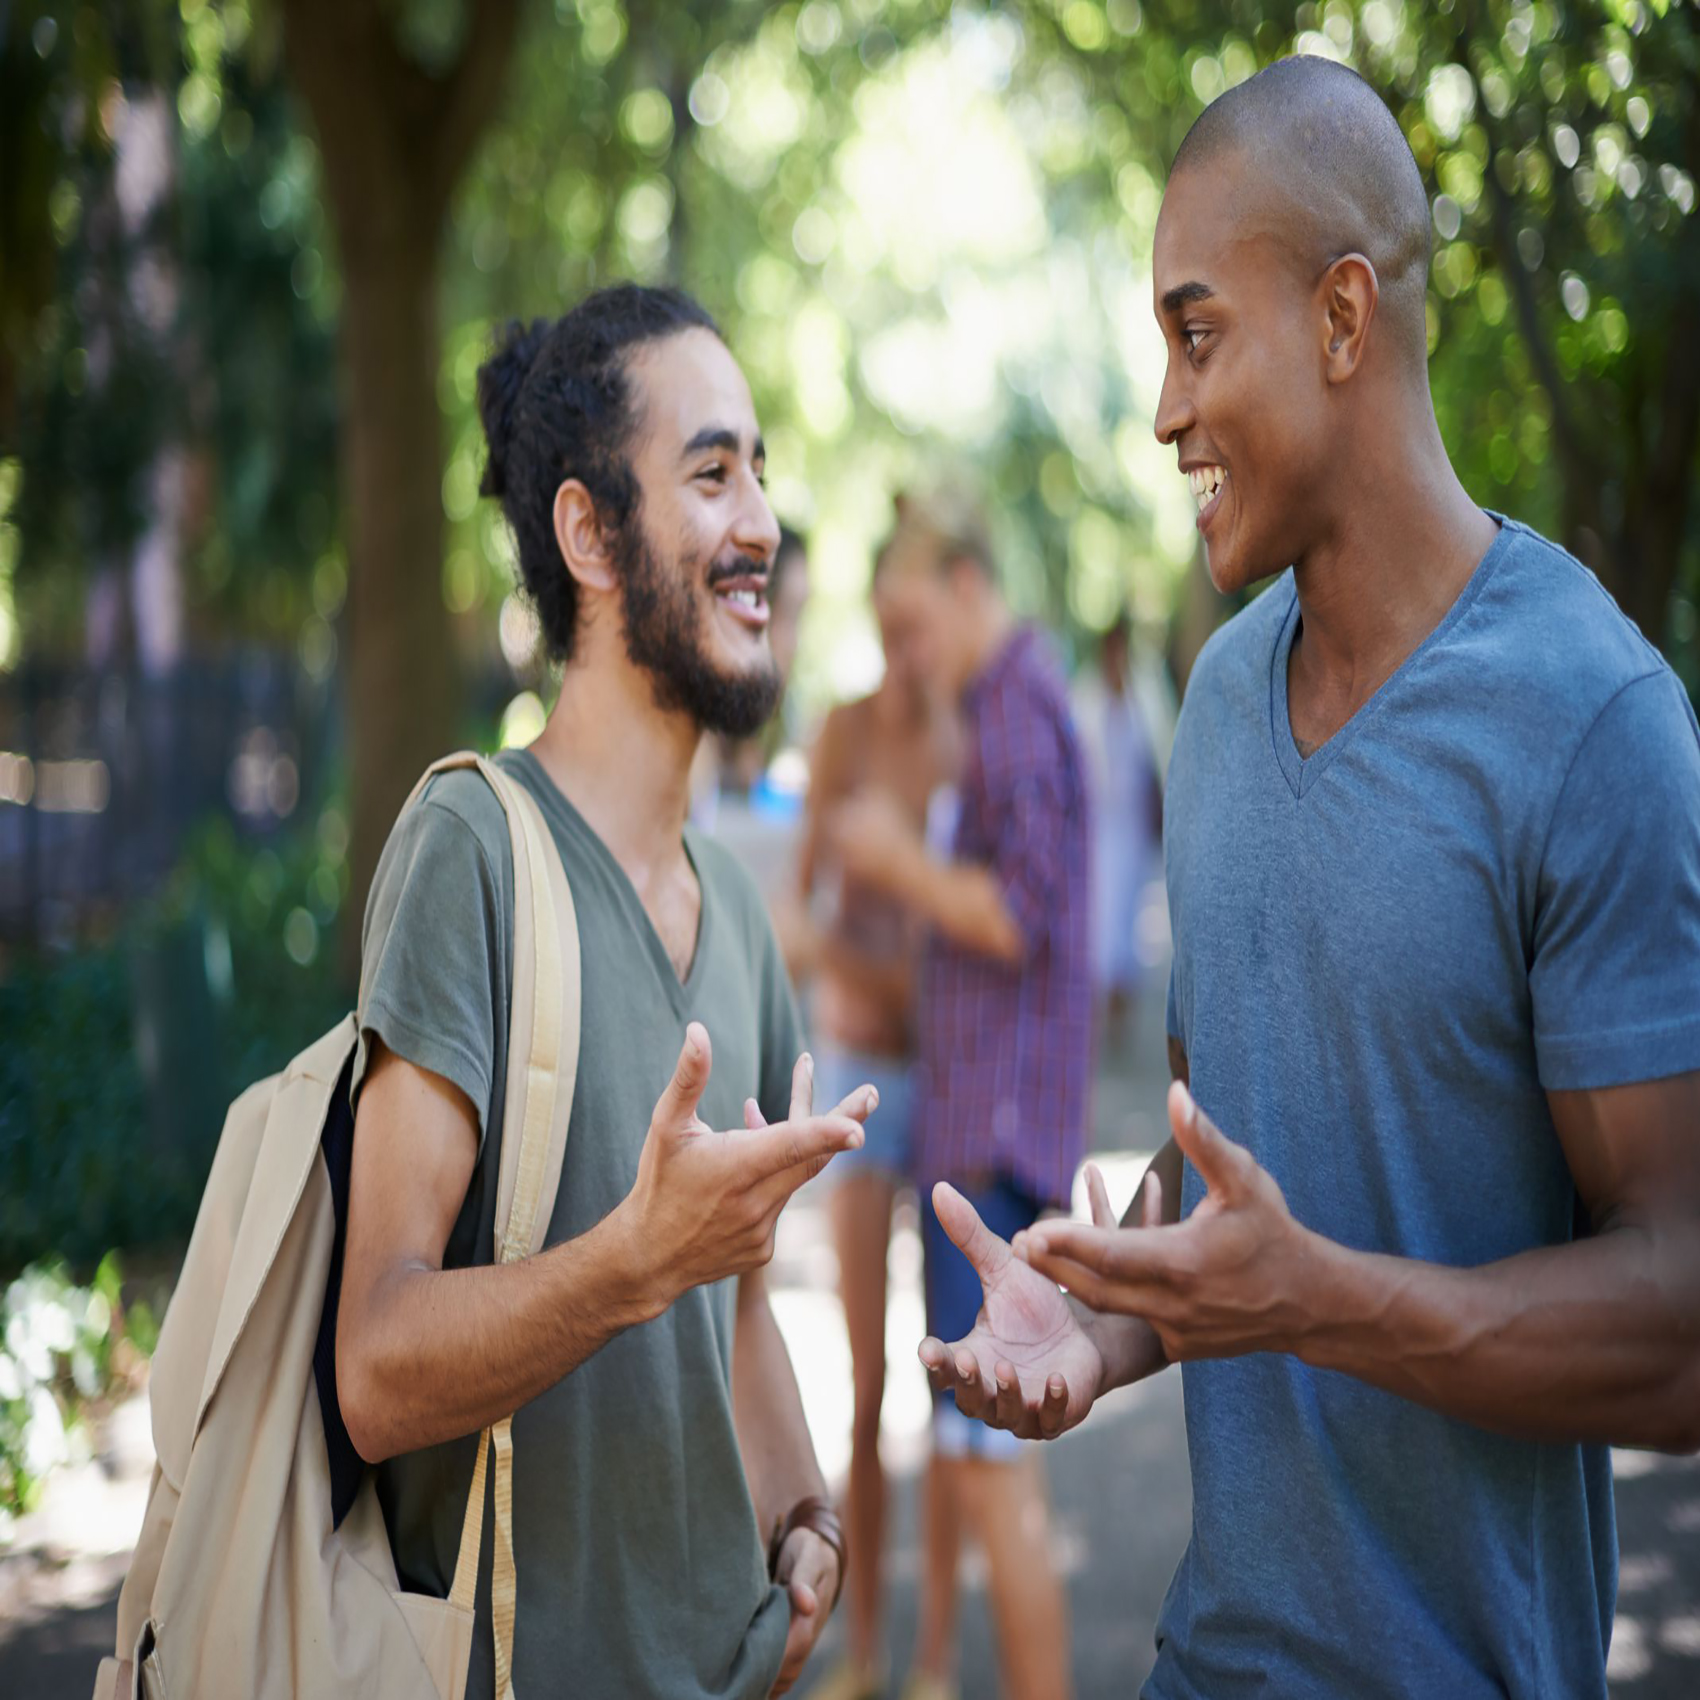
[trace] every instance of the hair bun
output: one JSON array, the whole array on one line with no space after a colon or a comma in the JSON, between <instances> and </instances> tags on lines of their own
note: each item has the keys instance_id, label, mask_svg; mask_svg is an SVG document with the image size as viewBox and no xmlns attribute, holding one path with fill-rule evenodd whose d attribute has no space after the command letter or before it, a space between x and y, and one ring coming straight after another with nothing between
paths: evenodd
<instances>
[{"instance_id":1,"label":"hair bun","mask_svg":"<svg viewBox=\"0 0 1700 1700\"><path fill-rule=\"evenodd\" d=\"M494 351L478 370L476 390L477 404L488 447L487 461L479 493L500 498L507 489L506 464L523 384L554 324L540 317L527 324L511 319L499 334Z\"/></svg>"}]
</instances>

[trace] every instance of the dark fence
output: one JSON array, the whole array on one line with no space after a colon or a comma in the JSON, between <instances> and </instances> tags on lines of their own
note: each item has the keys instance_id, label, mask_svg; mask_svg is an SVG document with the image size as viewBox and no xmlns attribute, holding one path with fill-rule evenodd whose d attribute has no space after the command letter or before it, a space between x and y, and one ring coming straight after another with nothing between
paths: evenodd
<instances>
[{"instance_id":1,"label":"dark fence","mask_svg":"<svg viewBox=\"0 0 1700 1700\"><path fill-rule=\"evenodd\" d=\"M292 651L246 650L185 661L164 677L150 678L137 671L30 665L0 676L0 943L47 945L66 942L97 918L153 891L177 861L189 830L214 811L229 815L243 835L264 839L286 827L307 800L321 796L337 741L334 690L305 676Z\"/></svg>"}]
</instances>

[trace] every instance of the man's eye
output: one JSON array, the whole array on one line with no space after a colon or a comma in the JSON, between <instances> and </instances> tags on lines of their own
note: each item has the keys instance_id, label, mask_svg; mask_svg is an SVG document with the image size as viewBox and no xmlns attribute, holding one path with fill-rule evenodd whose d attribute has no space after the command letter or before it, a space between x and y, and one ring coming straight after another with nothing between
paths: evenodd
<instances>
[{"instance_id":1,"label":"man's eye","mask_svg":"<svg viewBox=\"0 0 1700 1700\"><path fill-rule=\"evenodd\" d=\"M726 476L726 469L721 465L715 464L702 468L697 477L709 479L716 482L725 482Z\"/></svg>"},{"instance_id":2,"label":"man's eye","mask_svg":"<svg viewBox=\"0 0 1700 1700\"><path fill-rule=\"evenodd\" d=\"M1182 335L1189 353L1194 354L1198 352L1201 343L1208 333L1204 328L1196 327L1189 327L1183 330Z\"/></svg>"}]
</instances>

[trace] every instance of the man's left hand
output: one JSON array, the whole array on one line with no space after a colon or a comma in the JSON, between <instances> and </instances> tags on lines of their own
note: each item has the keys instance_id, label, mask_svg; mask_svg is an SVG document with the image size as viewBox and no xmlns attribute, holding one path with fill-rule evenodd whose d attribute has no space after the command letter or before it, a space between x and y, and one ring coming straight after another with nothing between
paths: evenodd
<instances>
[{"instance_id":1,"label":"man's left hand","mask_svg":"<svg viewBox=\"0 0 1700 1700\"><path fill-rule=\"evenodd\" d=\"M840 1585L839 1558L831 1544L808 1527L795 1528L780 1549L774 1580L787 1588L791 1616L783 1661L770 1695L783 1696L795 1683L827 1622Z\"/></svg>"},{"instance_id":2,"label":"man's left hand","mask_svg":"<svg viewBox=\"0 0 1700 1700\"><path fill-rule=\"evenodd\" d=\"M1044 1220L1015 1238L1014 1251L1093 1310L1139 1316L1154 1328L1170 1361L1228 1357L1264 1350L1295 1351L1307 1331L1318 1242L1290 1214L1278 1185L1245 1148L1225 1138L1178 1081L1170 1086L1168 1110L1176 1142L1207 1184L1206 1196L1185 1221L1166 1226L1106 1228L1062 1220Z\"/></svg>"}]
</instances>

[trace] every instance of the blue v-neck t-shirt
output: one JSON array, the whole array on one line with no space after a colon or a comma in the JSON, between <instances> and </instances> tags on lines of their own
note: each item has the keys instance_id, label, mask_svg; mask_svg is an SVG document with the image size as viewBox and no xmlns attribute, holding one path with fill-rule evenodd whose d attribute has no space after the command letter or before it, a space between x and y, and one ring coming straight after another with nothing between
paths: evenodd
<instances>
[{"instance_id":1,"label":"blue v-neck t-shirt","mask_svg":"<svg viewBox=\"0 0 1700 1700\"><path fill-rule=\"evenodd\" d=\"M1545 1095L1700 1070L1700 727L1676 677L1585 568L1526 527L1507 520L1447 616L1381 688L1310 760L1300 758L1287 715L1287 660L1301 614L1290 572L1212 638L1195 667L1178 727L1166 805L1166 863L1175 946L1168 1028L1186 1050L1196 1100L1276 1178L1297 1221L1345 1246L1468 1268L1570 1240L1580 1230L1577 1197ZM1603 1698L1618 1565L1609 1456L1604 1446L1534 1444L1497 1435L1286 1355L1263 1354L1183 1366L1194 1497L1193 1532L1161 1612L1152 1700L1274 1695L1336 1700L1445 1695L1448 1700ZM1203 1183L1188 1165L1182 1211L1198 1205Z\"/></svg>"}]
</instances>

